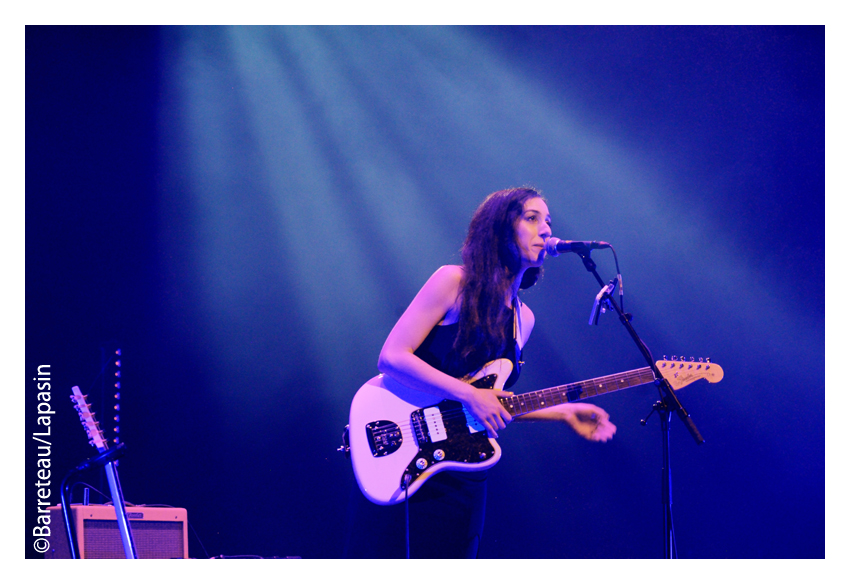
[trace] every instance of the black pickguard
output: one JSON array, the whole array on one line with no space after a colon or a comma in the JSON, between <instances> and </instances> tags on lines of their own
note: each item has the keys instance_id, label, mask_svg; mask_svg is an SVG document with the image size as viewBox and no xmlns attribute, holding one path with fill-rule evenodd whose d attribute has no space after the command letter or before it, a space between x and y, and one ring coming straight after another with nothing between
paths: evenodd
<instances>
[{"instance_id":1,"label":"black pickguard","mask_svg":"<svg viewBox=\"0 0 850 584\"><path fill-rule=\"evenodd\" d=\"M405 486L405 479L410 484L433 465L448 461L471 464L484 462L495 456L495 449L489 440L486 431L471 432L461 403L453 400L444 400L433 406L439 408L447 438L433 443L424 428L415 432L419 451L408 466L401 480L401 487ZM477 380L471 385L483 389L492 389L498 376L490 375ZM425 425L417 422L416 417L422 419L424 408L411 413L411 425L415 428Z\"/></svg>"}]
</instances>

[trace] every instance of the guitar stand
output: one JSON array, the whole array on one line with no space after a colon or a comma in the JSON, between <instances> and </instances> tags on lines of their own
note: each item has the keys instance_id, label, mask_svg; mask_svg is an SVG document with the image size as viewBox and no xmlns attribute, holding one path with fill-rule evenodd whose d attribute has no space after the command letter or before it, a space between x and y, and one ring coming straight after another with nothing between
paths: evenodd
<instances>
[{"instance_id":1,"label":"guitar stand","mask_svg":"<svg viewBox=\"0 0 850 584\"><path fill-rule=\"evenodd\" d=\"M124 500L115 466L115 460L124 454L125 445L122 443L111 449L106 450L82 463L70 471L63 479L60 491L60 497L62 509L68 540L71 559L80 559L77 551L74 524L71 517L69 500L70 488L68 481L74 475L94 466L104 466L111 492L116 515L117 524L127 559L136 559L137 555L124 504Z\"/></svg>"},{"instance_id":2,"label":"guitar stand","mask_svg":"<svg viewBox=\"0 0 850 584\"><path fill-rule=\"evenodd\" d=\"M632 315L623 312L611 296L614 287L612 282L606 285L596 271L596 265L590 257L591 249L587 248L576 252L581 258L587 270L592 273L602 288L597 296L591 316L590 325L598 324L598 309L600 305L614 310L632 338L655 376L655 383L659 390L661 400L654 404L652 412L640 423L645 426L650 414L657 411L661 420L662 440L662 476L666 559L677 557L672 517L672 486L669 451L670 439L670 424L672 413L676 412L698 445L705 442L691 418L667 381L657 368L646 344L640 339L631 323Z\"/></svg>"}]
</instances>

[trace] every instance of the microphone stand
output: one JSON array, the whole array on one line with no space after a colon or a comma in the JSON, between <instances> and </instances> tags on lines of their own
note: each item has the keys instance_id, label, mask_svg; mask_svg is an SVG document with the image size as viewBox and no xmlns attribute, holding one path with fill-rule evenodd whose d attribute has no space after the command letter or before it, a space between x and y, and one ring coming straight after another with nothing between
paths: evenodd
<instances>
[{"instance_id":1,"label":"microphone stand","mask_svg":"<svg viewBox=\"0 0 850 584\"><path fill-rule=\"evenodd\" d=\"M670 442L670 424L672 413L676 412L698 445L705 442L691 418L667 381L659 371L646 345L640 338L631 323L632 315L624 313L611 296L614 286L613 281L606 285L596 270L596 263L590 258L591 249L586 248L579 250L574 250L582 259L586 269L592 274L602 288L596 298L590 320L590 325L597 324L600 307L607 305L616 312L655 376L655 383L662 398L653 407L653 412L657 411L661 420L662 440L662 474L666 559L673 559L675 544L672 515L672 478L670 468L669 448ZM640 422L646 425L646 418Z\"/></svg>"}]
</instances>

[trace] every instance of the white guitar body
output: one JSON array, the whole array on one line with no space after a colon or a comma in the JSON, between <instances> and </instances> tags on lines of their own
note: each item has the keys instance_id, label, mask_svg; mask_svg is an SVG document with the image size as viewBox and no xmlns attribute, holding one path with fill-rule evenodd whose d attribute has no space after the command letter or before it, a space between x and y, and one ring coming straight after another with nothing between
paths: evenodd
<instances>
[{"instance_id":1,"label":"white guitar body","mask_svg":"<svg viewBox=\"0 0 850 584\"><path fill-rule=\"evenodd\" d=\"M371 379L358 390L351 404L349 423L349 436L352 465L361 491L370 501L382 505L391 505L404 501L406 496L411 496L434 474L448 470L475 471L489 468L497 463L502 451L495 440L489 439L483 427L469 415L459 402L447 400L437 403L434 395L410 389L386 376L380 375ZM512 371L512 363L504 358L489 364L466 381L478 387L501 389ZM405 478L409 481L405 490Z\"/></svg>"}]
</instances>

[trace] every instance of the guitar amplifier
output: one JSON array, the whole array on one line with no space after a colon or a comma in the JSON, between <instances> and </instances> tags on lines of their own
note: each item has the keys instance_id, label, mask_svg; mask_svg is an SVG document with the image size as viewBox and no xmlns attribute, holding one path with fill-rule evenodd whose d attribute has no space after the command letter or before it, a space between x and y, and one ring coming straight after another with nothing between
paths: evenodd
<instances>
[{"instance_id":1,"label":"guitar amplifier","mask_svg":"<svg viewBox=\"0 0 850 584\"><path fill-rule=\"evenodd\" d=\"M187 513L185 509L166 507L125 507L138 559L153 559L188 558ZM80 559L122 559L126 557L113 506L97 505L71 505L71 518L74 523L78 551ZM67 559L71 557L61 506L48 507L50 514L50 549L44 554L45 559Z\"/></svg>"}]
</instances>

